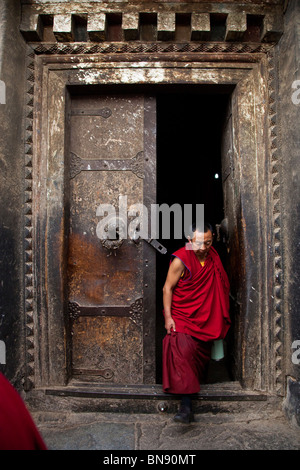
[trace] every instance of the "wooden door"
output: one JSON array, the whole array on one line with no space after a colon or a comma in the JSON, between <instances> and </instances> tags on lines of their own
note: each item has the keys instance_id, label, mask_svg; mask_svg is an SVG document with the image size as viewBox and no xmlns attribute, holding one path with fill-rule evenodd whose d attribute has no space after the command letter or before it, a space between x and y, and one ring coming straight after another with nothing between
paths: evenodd
<instances>
[{"instance_id":1,"label":"wooden door","mask_svg":"<svg viewBox=\"0 0 300 470\"><path fill-rule=\"evenodd\" d=\"M225 266L230 282L230 313L232 324L226 339L228 344L228 365L232 372L233 377L239 376L239 372L241 361L241 334L240 330L241 326L241 314L240 309L245 267L241 255L241 225L242 221L241 216L240 197L240 182L239 159L237 152L238 146L235 125L235 120L237 105L237 91L234 91L229 100L223 128L221 152L223 194L224 206L224 219L221 225L221 235L226 246L226 255L224 260Z\"/></svg>"},{"instance_id":2,"label":"wooden door","mask_svg":"<svg viewBox=\"0 0 300 470\"><path fill-rule=\"evenodd\" d=\"M70 214L68 256L68 280L69 312L72 325L71 342L72 366L72 376L96 377L100 382L126 384L155 383L155 250L142 240L134 241L125 234L134 215L131 205L144 204L150 210L150 205L155 202L156 123L155 116L155 98L134 94L110 94L93 96L73 96L71 101L70 118ZM115 216L110 224L109 212L104 209L115 208ZM103 237L103 227L108 239Z\"/></svg>"}]
</instances>

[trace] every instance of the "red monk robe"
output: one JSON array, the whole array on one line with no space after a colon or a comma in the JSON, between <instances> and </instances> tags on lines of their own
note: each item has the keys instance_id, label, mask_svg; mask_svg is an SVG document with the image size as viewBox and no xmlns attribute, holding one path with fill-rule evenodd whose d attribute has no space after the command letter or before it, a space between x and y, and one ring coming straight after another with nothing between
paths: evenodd
<instances>
[{"instance_id":1,"label":"red monk robe","mask_svg":"<svg viewBox=\"0 0 300 470\"><path fill-rule=\"evenodd\" d=\"M200 383L203 378L207 364L210 358L210 352L213 340L225 338L230 325L229 306L229 281L218 254L212 246L207 256L204 266L202 266L193 250L184 247L172 254L181 260L186 268L183 276L178 282L173 291L171 313L176 326L176 332L166 336L163 341L163 390L170 393L185 394L192 394L200 391Z\"/></svg>"},{"instance_id":2,"label":"red monk robe","mask_svg":"<svg viewBox=\"0 0 300 470\"><path fill-rule=\"evenodd\" d=\"M35 425L23 401L17 392L4 376L0 372L0 450L47 450L46 446Z\"/></svg>"}]
</instances>

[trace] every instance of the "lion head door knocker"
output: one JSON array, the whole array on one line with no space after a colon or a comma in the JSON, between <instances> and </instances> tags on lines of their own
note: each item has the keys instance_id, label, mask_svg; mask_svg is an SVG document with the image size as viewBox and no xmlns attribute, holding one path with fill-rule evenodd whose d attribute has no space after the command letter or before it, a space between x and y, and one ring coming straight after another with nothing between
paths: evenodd
<instances>
[{"instance_id":1,"label":"lion head door knocker","mask_svg":"<svg viewBox=\"0 0 300 470\"><path fill-rule=\"evenodd\" d=\"M116 256L116 251L121 247L126 236L126 223L120 216L111 215L111 217L106 217L105 224L106 225L102 225L101 231L98 227L97 234L100 239L102 245L110 252L109 254L110 256L113 252Z\"/></svg>"}]
</instances>

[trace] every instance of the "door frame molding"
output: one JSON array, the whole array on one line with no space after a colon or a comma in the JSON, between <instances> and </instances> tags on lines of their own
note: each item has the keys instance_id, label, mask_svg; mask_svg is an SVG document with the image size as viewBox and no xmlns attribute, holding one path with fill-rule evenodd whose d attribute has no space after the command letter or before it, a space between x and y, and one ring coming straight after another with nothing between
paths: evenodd
<instances>
[{"instance_id":1,"label":"door frame molding","mask_svg":"<svg viewBox=\"0 0 300 470\"><path fill-rule=\"evenodd\" d=\"M28 47L27 66L25 173L25 231L24 242L25 274L26 375L25 389L50 385L65 385L68 380L68 327L65 289L66 273L65 259L66 239L65 195L66 191L65 164L67 160L66 143L68 137L65 133L68 99L67 86L134 84L158 85L163 84L234 85L239 89L237 106L235 148L239 155L242 197L241 244L247 269L241 303L244 314L240 334L241 360L240 381L247 388L284 394L282 284L280 228L280 187L279 183L280 161L276 119L276 60L273 46L268 44L248 44L244 52L235 45L219 52L213 50L214 44L206 44L206 53L191 52L179 45L165 45L165 52L144 54L140 63L141 55L127 49L122 52L121 45L110 45L113 54L107 54L106 46L102 44L103 56L98 49L95 53L83 54L82 45L58 45L32 44ZM241 126L241 115L249 127ZM147 49L151 52L151 45L147 44Z\"/></svg>"}]
</instances>

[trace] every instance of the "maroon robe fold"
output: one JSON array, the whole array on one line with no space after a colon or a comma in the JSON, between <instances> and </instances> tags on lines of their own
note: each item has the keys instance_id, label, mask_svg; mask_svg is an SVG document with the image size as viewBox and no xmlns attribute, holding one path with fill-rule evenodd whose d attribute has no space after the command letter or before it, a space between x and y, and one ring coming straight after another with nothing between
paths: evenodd
<instances>
[{"instance_id":1,"label":"maroon robe fold","mask_svg":"<svg viewBox=\"0 0 300 470\"><path fill-rule=\"evenodd\" d=\"M210 358L211 348L212 342L205 342L195 339L191 336L183 333L173 332L166 335L163 341L163 391L168 393L185 394L193 394L199 392L200 388L200 383L204 380Z\"/></svg>"},{"instance_id":2,"label":"maroon robe fold","mask_svg":"<svg viewBox=\"0 0 300 470\"><path fill-rule=\"evenodd\" d=\"M46 446L31 416L19 394L2 374L0 372L0 450L47 450Z\"/></svg>"},{"instance_id":3,"label":"maroon robe fold","mask_svg":"<svg viewBox=\"0 0 300 470\"><path fill-rule=\"evenodd\" d=\"M163 341L163 390L172 393L197 393L200 389L200 383L203 378L203 372L209 360L210 350L213 340L223 339L226 335L230 326L229 305L229 281L218 254L212 246L207 256L204 266L202 266L193 250L183 247L174 253L172 257L178 257L185 266L185 271L183 276L178 282L173 291L171 310L171 314L176 326L176 334L166 336ZM189 335L192 339L188 344L185 336ZM188 357L193 358L191 364ZM193 337L199 340L198 343Z\"/></svg>"},{"instance_id":4,"label":"maroon robe fold","mask_svg":"<svg viewBox=\"0 0 300 470\"><path fill-rule=\"evenodd\" d=\"M181 278L173 291L171 313L176 325L176 331L189 334L203 341L210 341L218 339L223 339L226 335L230 325L229 306L229 281L218 254L215 249L211 247L207 256L204 266L202 266L193 250L183 247L175 252L173 256L179 258L185 266L185 275Z\"/></svg>"}]
</instances>

